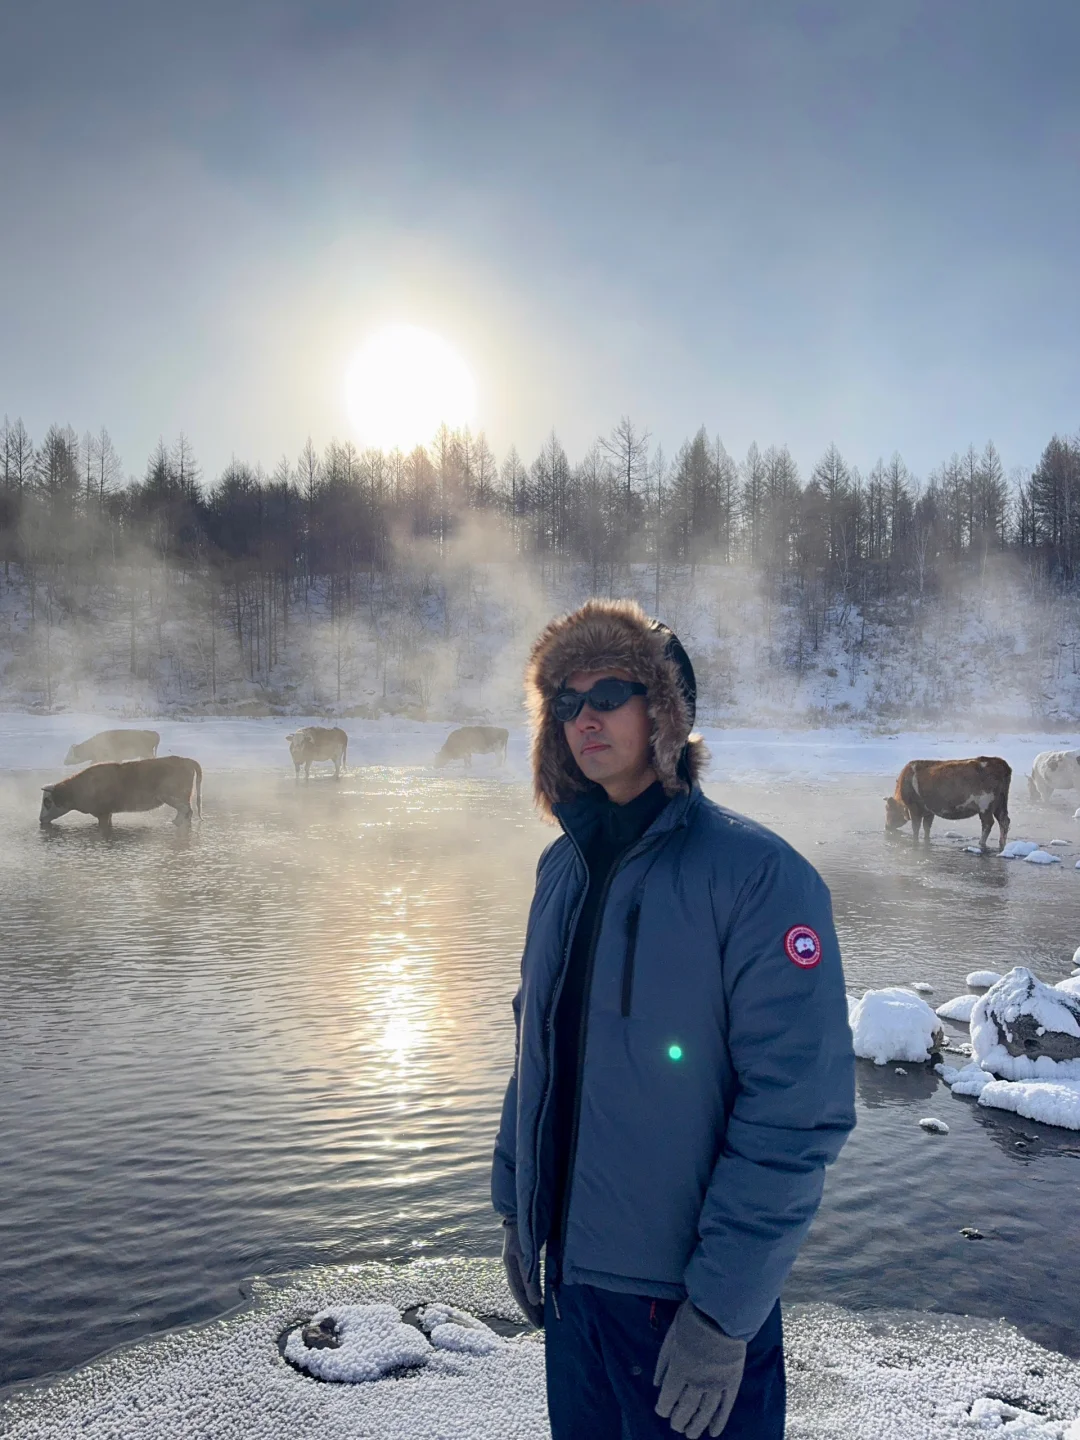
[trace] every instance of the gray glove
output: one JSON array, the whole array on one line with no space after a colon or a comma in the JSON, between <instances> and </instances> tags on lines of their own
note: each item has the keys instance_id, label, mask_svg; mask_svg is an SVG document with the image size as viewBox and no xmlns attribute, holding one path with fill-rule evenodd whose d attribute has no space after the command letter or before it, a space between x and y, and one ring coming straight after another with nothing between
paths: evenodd
<instances>
[{"instance_id":1,"label":"gray glove","mask_svg":"<svg viewBox=\"0 0 1080 1440\"><path fill-rule=\"evenodd\" d=\"M525 1267L516 1220L504 1220L502 1258L509 1286L516 1302L534 1327L540 1329L544 1328L544 1306L539 1284L528 1279Z\"/></svg>"},{"instance_id":2,"label":"gray glove","mask_svg":"<svg viewBox=\"0 0 1080 1440\"><path fill-rule=\"evenodd\" d=\"M728 1336L713 1320L686 1299L678 1310L661 1347L653 1382L661 1387L655 1413L669 1419L673 1430L695 1440L708 1429L710 1437L719 1436L727 1424L739 1390L745 1362L746 1342Z\"/></svg>"}]
</instances>

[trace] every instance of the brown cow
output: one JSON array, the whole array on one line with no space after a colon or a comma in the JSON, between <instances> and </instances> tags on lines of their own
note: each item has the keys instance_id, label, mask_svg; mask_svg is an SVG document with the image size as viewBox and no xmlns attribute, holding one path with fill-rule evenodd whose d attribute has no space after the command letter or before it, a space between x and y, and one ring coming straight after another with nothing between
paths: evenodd
<instances>
[{"instance_id":1,"label":"brown cow","mask_svg":"<svg viewBox=\"0 0 1080 1440\"><path fill-rule=\"evenodd\" d=\"M473 754L495 754L499 756L499 763L505 762L509 733L506 729L492 726L465 726L452 731L435 757L434 764L440 766L457 759L462 759L466 768L470 768Z\"/></svg>"},{"instance_id":2,"label":"brown cow","mask_svg":"<svg viewBox=\"0 0 1080 1440\"><path fill-rule=\"evenodd\" d=\"M97 733L85 742L70 747L64 761L64 765L89 764L106 761L117 761L155 757L160 740L158 732L147 730L114 729Z\"/></svg>"},{"instance_id":3,"label":"brown cow","mask_svg":"<svg viewBox=\"0 0 1080 1440\"><path fill-rule=\"evenodd\" d=\"M980 756L969 759L947 761L915 760L905 765L898 778L894 795L885 799L887 831L898 830L910 821L913 827L913 840L918 843L920 823L928 842L933 816L949 819L966 819L978 814L982 823L981 848L985 851L994 820L999 824L1000 850L1005 848L1010 822L1007 806L1012 771L1007 762L1000 757Z\"/></svg>"},{"instance_id":4,"label":"brown cow","mask_svg":"<svg viewBox=\"0 0 1080 1440\"><path fill-rule=\"evenodd\" d=\"M202 768L197 761L185 757L171 756L116 763L104 763L93 765L64 780L44 788L39 821L45 827L71 810L95 816L102 832L109 833L113 813L146 811L167 804L176 810L175 824L189 824L192 818L191 796L194 785L198 813L201 819Z\"/></svg>"}]
</instances>

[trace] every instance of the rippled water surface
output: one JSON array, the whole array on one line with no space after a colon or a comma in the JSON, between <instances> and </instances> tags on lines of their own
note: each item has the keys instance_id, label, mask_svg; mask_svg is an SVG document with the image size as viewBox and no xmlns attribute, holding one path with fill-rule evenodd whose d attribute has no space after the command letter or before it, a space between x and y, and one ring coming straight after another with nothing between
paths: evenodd
<instances>
[{"instance_id":1,"label":"rippled water surface","mask_svg":"<svg viewBox=\"0 0 1080 1440\"><path fill-rule=\"evenodd\" d=\"M300 787L272 772L208 776L205 821L186 837L157 814L121 818L110 841L79 817L39 834L35 775L0 777L0 1384L65 1367L136 1335L210 1315L234 1303L241 1278L323 1262L433 1254L495 1254L499 1239L488 1197L489 1154L513 1047L510 1008L536 857L550 833L532 817L525 788L493 777L370 769ZM1080 1138L955 1100L925 1068L859 1065L859 1127L830 1176L824 1206L788 1289L792 1297L1006 1315L1038 1338L1076 1354L1080 1306L1069 1260L1080 1240ZM1070 862L1051 871L968 855L942 837L929 853L882 838L878 781L798 790L753 788L716 794L799 843L831 883L850 987L928 980L936 1003L963 990L967 970L1027 962L1048 980L1062 977L1080 933L1080 877ZM948 1137L925 1135L916 1122L929 1113L949 1121ZM971 1223L988 1238L970 1243L958 1231Z\"/></svg>"}]
</instances>

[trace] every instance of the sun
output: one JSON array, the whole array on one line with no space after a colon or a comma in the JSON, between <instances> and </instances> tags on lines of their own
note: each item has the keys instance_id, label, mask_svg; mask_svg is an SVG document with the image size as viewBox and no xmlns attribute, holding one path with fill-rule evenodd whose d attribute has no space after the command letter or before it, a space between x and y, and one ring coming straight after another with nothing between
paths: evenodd
<instances>
[{"instance_id":1,"label":"sun","mask_svg":"<svg viewBox=\"0 0 1080 1440\"><path fill-rule=\"evenodd\" d=\"M476 383L463 357L440 336L416 326L397 324L383 328L371 335L350 361L345 380L345 395L350 417L362 443L376 448L409 450L430 441L442 423L456 429L472 422L476 407Z\"/></svg>"}]
</instances>

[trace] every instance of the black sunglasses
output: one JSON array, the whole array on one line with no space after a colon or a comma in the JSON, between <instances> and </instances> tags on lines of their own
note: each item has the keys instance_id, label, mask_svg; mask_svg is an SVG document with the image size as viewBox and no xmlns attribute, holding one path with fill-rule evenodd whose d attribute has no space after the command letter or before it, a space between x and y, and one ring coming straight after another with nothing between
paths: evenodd
<instances>
[{"instance_id":1,"label":"black sunglasses","mask_svg":"<svg viewBox=\"0 0 1080 1440\"><path fill-rule=\"evenodd\" d=\"M614 711L623 705L634 695L647 695L647 687L641 683L609 677L597 681L586 693L570 689L564 689L557 694L551 703L553 718L562 723L568 723L578 716L586 703L599 712Z\"/></svg>"}]
</instances>

